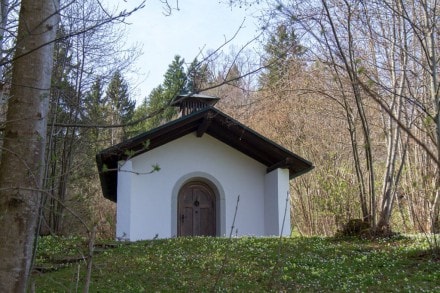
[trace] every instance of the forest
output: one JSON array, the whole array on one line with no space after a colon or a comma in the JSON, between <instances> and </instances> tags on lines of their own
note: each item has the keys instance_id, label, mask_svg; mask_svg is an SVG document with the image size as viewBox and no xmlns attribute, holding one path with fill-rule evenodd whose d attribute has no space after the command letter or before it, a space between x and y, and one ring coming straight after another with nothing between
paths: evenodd
<instances>
[{"instance_id":1,"label":"forest","mask_svg":"<svg viewBox=\"0 0 440 293\"><path fill-rule=\"evenodd\" d=\"M440 3L435 0L392 0L250 1L245 0L225 1L234 9L244 9L252 5L261 7L258 19L261 31L258 38L240 48L211 48L196 58L187 61L177 52L161 82L137 104L132 95L132 85L127 78L134 60L141 54L140 49L124 47L124 20L141 9L148 9L148 4L141 2L131 10L110 10L97 0L52 1L2 0L0 12L0 250L0 284L16 284L6 288L23 289L31 269L37 236L50 235L95 235L99 239L110 239L115 235L115 204L102 197L95 156L101 150L174 119L177 113L169 103L179 93L202 93L220 98L219 109L267 137L312 162L315 170L290 181L292 234L307 236L361 233L366 236L388 236L394 233L440 233L440 68ZM169 0L162 3L171 18L183 2ZM260 51L250 50L250 43L259 45Z\"/></svg>"}]
</instances>

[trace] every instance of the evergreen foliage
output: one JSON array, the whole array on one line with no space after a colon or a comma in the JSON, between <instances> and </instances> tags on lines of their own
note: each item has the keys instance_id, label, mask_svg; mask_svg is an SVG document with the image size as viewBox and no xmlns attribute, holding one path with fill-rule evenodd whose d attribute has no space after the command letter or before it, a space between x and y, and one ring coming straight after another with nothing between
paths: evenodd
<instances>
[{"instance_id":1,"label":"evergreen foliage","mask_svg":"<svg viewBox=\"0 0 440 293\"><path fill-rule=\"evenodd\" d=\"M154 128L171 120L177 115L177 110L169 104L178 94L199 92L208 79L208 68L205 64L198 62L196 58L185 72L184 66L185 60L178 55L176 55L165 73L163 83L152 90L148 98L143 101L142 105L135 110L133 117L134 120L148 116L152 117L130 128L130 135L135 135Z\"/></svg>"},{"instance_id":2,"label":"evergreen foliage","mask_svg":"<svg viewBox=\"0 0 440 293\"><path fill-rule=\"evenodd\" d=\"M187 80L186 85L184 90L191 93L199 93L208 82L209 78L209 70L207 64L199 62L196 57L190 65L187 72Z\"/></svg>"},{"instance_id":3,"label":"evergreen foliage","mask_svg":"<svg viewBox=\"0 0 440 293\"><path fill-rule=\"evenodd\" d=\"M284 24L279 24L270 36L268 41L264 47L266 55L264 65L266 66L266 70L260 78L260 84L264 85L273 86L283 80L289 67L291 61L295 60L305 52L305 48L301 45L299 43L298 39L292 26L288 26Z\"/></svg>"},{"instance_id":4,"label":"evergreen foliage","mask_svg":"<svg viewBox=\"0 0 440 293\"><path fill-rule=\"evenodd\" d=\"M101 77L97 77L93 83L89 92L86 94L84 104L85 110L83 113L83 121L91 125L105 125L107 115L103 105L105 105L104 90L104 86ZM91 135L91 141L95 141L96 145L100 145L97 143L101 140L102 132L97 128L90 129Z\"/></svg>"},{"instance_id":5,"label":"evergreen foliage","mask_svg":"<svg viewBox=\"0 0 440 293\"><path fill-rule=\"evenodd\" d=\"M234 63L232 67L228 70L226 77L227 84L240 88L241 86L242 81L240 77L241 77L241 73L237 65L237 64Z\"/></svg>"},{"instance_id":6,"label":"evergreen foliage","mask_svg":"<svg viewBox=\"0 0 440 293\"><path fill-rule=\"evenodd\" d=\"M112 114L116 118L111 122L116 122L122 124L127 123L132 117L134 111L135 105L135 101L130 99L128 92L128 86L126 82L121 75L120 71L116 71L113 76L108 86L106 93L106 98L111 110Z\"/></svg>"}]
</instances>

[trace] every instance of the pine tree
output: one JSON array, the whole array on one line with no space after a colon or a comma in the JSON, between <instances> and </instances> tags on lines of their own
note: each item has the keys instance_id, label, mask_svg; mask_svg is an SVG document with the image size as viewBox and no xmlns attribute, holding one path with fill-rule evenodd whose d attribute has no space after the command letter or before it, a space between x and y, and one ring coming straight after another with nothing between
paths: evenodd
<instances>
[{"instance_id":1,"label":"pine tree","mask_svg":"<svg viewBox=\"0 0 440 293\"><path fill-rule=\"evenodd\" d=\"M185 91L185 87L187 80L187 76L183 67L185 60L178 55L176 55L173 60L164 76L163 86L165 93L166 97L171 99L182 91Z\"/></svg>"},{"instance_id":2,"label":"pine tree","mask_svg":"<svg viewBox=\"0 0 440 293\"><path fill-rule=\"evenodd\" d=\"M227 73L226 78L227 83L230 85L240 88L241 86L241 82L242 82L240 78L241 77L241 73L237 65L235 64L232 65Z\"/></svg>"},{"instance_id":3,"label":"pine tree","mask_svg":"<svg viewBox=\"0 0 440 293\"><path fill-rule=\"evenodd\" d=\"M149 127L150 119L145 119L146 116L148 116L149 111L147 98L144 98L142 102L134 111L132 119L134 121L139 121L139 122L133 125L128 127L127 132L127 134L131 137L132 137L144 132L151 127Z\"/></svg>"},{"instance_id":4,"label":"pine tree","mask_svg":"<svg viewBox=\"0 0 440 293\"><path fill-rule=\"evenodd\" d=\"M106 92L106 103L108 107L109 113L110 124L115 125L121 125L126 123L131 120L134 113L135 101L131 100L128 93L128 86L126 82L121 75L120 71L116 71L113 75ZM120 142L127 137L126 127L115 127L111 129L111 144L115 144Z\"/></svg>"},{"instance_id":5,"label":"pine tree","mask_svg":"<svg viewBox=\"0 0 440 293\"><path fill-rule=\"evenodd\" d=\"M266 55L265 65L267 69L260 79L260 84L273 85L280 81L285 75L289 67L289 63L305 52L305 48L298 43L297 37L293 28L284 24L277 25L276 31L272 34L264 48Z\"/></svg>"},{"instance_id":6,"label":"pine tree","mask_svg":"<svg viewBox=\"0 0 440 293\"><path fill-rule=\"evenodd\" d=\"M107 116L106 113L104 103L105 105L105 101L103 85L101 77L97 77L93 83L90 90L87 94L85 98L85 111L83 114L82 120L87 123L91 125L101 125L105 124L105 120ZM91 141L94 141L97 146L99 146L102 139L102 132L97 128L91 128L90 131Z\"/></svg>"},{"instance_id":7,"label":"pine tree","mask_svg":"<svg viewBox=\"0 0 440 293\"><path fill-rule=\"evenodd\" d=\"M176 113L172 107L168 107L170 99L165 93L164 86L160 85L153 89L148 98L146 106L146 111L149 115L153 116L147 121L145 130L148 130L158 126L162 123L167 121L171 119Z\"/></svg>"},{"instance_id":8,"label":"pine tree","mask_svg":"<svg viewBox=\"0 0 440 293\"><path fill-rule=\"evenodd\" d=\"M185 60L178 55L176 55L173 60L164 76L164 82L160 85L153 89L148 97L135 111L133 117L134 121L151 115L152 117L134 126L130 127L130 135L138 134L156 127L169 121L177 115L176 109L170 105L171 101L178 95L182 93L198 93L208 82L208 65L198 62L196 58L191 64L186 72L184 68Z\"/></svg>"},{"instance_id":9,"label":"pine tree","mask_svg":"<svg viewBox=\"0 0 440 293\"><path fill-rule=\"evenodd\" d=\"M187 81L187 76L183 67L184 61L180 56L176 55L173 60L164 76L164 83L153 89L149 96L146 109L148 114L153 115L153 117L148 120L146 124L147 130L158 126L171 120L177 113L176 109L170 105L173 98L182 92L186 92L186 88L185 85Z\"/></svg>"},{"instance_id":10,"label":"pine tree","mask_svg":"<svg viewBox=\"0 0 440 293\"><path fill-rule=\"evenodd\" d=\"M204 86L208 84L208 68L207 64L203 63L200 63L196 58L191 64L187 72L187 80L186 85L184 90L187 92L192 93L198 93L202 90Z\"/></svg>"}]
</instances>

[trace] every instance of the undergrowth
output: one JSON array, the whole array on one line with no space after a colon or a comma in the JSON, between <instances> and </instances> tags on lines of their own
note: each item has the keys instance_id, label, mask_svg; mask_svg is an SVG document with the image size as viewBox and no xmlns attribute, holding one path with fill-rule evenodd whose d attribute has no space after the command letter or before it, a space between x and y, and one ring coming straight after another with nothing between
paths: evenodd
<instances>
[{"instance_id":1,"label":"undergrowth","mask_svg":"<svg viewBox=\"0 0 440 293\"><path fill-rule=\"evenodd\" d=\"M281 239L281 249L279 249L280 238L259 238L247 237L230 239L224 238L195 237L160 240L142 241L133 243L109 242L98 245L95 253L90 292L252 292L309 291L370 292L381 291L398 292L402 291L433 292L440 292L440 263L425 252L429 250L429 244L422 238L399 237L370 241L353 238L323 238L319 237L305 238L297 237ZM41 239L35 266L40 269L34 271L33 280L36 292L74 292L82 290L86 267L85 261L79 257L77 262L67 262L60 266L60 261L63 257L67 259L84 254L87 249L86 241L78 238L70 239L46 237Z\"/></svg>"}]
</instances>

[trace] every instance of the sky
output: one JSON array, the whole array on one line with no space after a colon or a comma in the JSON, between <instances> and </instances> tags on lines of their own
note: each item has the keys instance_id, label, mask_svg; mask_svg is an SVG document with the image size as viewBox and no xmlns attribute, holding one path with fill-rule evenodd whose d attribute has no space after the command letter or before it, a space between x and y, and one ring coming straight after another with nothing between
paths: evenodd
<instances>
[{"instance_id":1,"label":"sky","mask_svg":"<svg viewBox=\"0 0 440 293\"><path fill-rule=\"evenodd\" d=\"M201 50L216 49L234 36L238 30L238 34L231 43L224 47L226 51L232 46L239 48L252 39L259 33L256 17L257 13L254 7L248 8L230 7L225 1L213 0L169 0L169 3L174 4L178 3L179 11L174 10L170 16L164 15L164 4L159 0L147 0L144 8L127 18L126 22L131 23L126 27L127 35L126 46L138 44L143 52L134 65L137 75L131 75L128 79L132 87L132 93L138 102L149 95L150 91L162 83L164 75L175 55L180 55L188 64L198 56ZM119 9L129 8L142 1L117 1ZM241 24L244 28L239 30Z\"/></svg>"}]
</instances>

